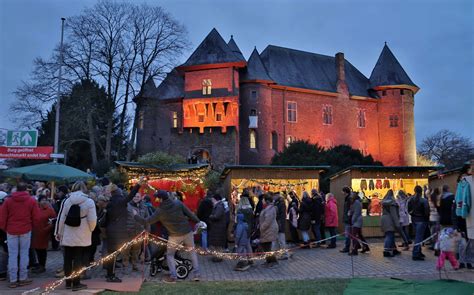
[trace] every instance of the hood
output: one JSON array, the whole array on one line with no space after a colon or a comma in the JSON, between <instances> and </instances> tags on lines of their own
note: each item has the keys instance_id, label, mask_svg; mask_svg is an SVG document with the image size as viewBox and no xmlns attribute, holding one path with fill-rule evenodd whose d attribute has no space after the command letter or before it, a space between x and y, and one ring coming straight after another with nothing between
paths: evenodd
<instances>
[{"instance_id":1,"label":"hood","mask_svg":"<svg viewBox=\"0 0 474 295\"><path fill-rule=\"evenodd\" d=\"M327 201L329 204L330 202L333 203L337 204L337 199L336 201L335 197L329 197Z\"/></svg>"},{"instance_id":2,"label":"hood","mask_svg":"<svg viewBox=\"0 0 474 295\"><path fill-rule=\"evenodd\" d=\"M81 191L78 191L70 193L68 200L73 204L80 204L84 202L88 199L89 199L88 195L84 193Z\"/></svg>"},{"instance_id":3,"label":"hood","mask_svg":"<svg viewBox=\"0 0 474 295\"><path fill-rule=\"evenodd\" d=\"M392 197L386 197L388 198L384 198L381 202L382 206L389 206L396 205L396 202L394 198Z\"/></svg>"},{"instance_id":4,"label":"hood","mask_svg":"<svg viewBox=\"0 0 474 295\"><path fill-rule=\"evenodd\" d=\"M24 202L33 197L26 191L18 191L20 192L15 192L11 194L11 199L16 202Z\"/></svg>"},{"instance_id":5,"label":"hood","mask_svg":"<svg viewBox=\"0 0 474 295\"><path fill-rule=\"evenodd\" d=\"M237 215L237 223L243 223L244 221L244 214L240 213L238 214Z\"/></svg>"}]
</instances>

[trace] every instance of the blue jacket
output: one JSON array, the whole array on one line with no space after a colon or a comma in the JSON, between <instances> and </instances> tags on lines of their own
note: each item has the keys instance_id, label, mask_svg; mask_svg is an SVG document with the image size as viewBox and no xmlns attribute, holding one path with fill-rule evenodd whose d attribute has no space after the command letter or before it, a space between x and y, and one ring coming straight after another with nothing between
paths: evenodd
<instances>
[{"instance_id":1,"label":"blue jacket","mask_svg":"<svg viewBox=\"0 0 474 295\"><path fill-rule=\"evenodd\" d=\"M471 192L469 183L465 180L463 178L458 184L455 198L456 208L456 215L465 219L468 215L472 205L471 202Z\"/></svg>"},{"instance_id":2,"label":"blue jacket","mask_svg":"<svg viewBox=\"0 0 474 295\"><path fill-rule=\"evenodd\" d=\"M244 220L244 215L242 214L238 214L237 217L237 224L235 232L235 242L236 246L245 246L249 243L248 230L248 225Z\"/></svg>"}]
</instances>

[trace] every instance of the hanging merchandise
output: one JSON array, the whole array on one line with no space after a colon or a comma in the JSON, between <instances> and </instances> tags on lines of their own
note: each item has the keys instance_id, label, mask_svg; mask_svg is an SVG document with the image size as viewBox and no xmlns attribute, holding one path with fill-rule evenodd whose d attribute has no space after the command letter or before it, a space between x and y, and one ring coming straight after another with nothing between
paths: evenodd
<instances>
[{"instance_id":1,"label":"hanging merchandise","mask_svg":"<svg viewBox=\"0 0 474 295\"><path fill-rule=\"evenodd\" d=\"M381 179L377 179L376 181L375 188L378 189L382 189L382 181Z\"/></svg>"},{"instance_id":2,"label":"hanging merchandise","mask_svg":"<svg viewBox=\"0 0 474 295\"><path fill-rule=\"evenodd\" d=\"M468 177L463 177L461 181L458 183L455 200L456 204L456 215L466 219L469 214L469 212L472 205L471 192L470 184L469 183L466 179Z\"/></svg>"},{"instance_id":3,"label":"hanging merchandise","mask_svg":"<svg viewBox=\"0 0 474 295\"><path fill-rule=\"evenodd\" d=\"M363 190L367 190L368 186L367 188L367 180L363 179L362 179L360 183L360 189Z\"/></svg>"},{"instance_id":4,"label":"hanging merchandise","mask_svg":"<svg viewBox=\"0 0 474 295\"><path fill-rule=\"evenodd\" d=\"M388 179L384 179L383 182L383 188L385 188L389 189L390 187L390 181Z\"/></svg>"},{"instance_id":5,"label":"hanging merchandise","mask_svg":"<svg viewBox=\"0 0 474 295\"><path fill-rule=\"evenodd\" d=\"M371 179L369 181L369 190L374 190L375 188L374 181L375 180Z\"/></svg>"}]
</instances>

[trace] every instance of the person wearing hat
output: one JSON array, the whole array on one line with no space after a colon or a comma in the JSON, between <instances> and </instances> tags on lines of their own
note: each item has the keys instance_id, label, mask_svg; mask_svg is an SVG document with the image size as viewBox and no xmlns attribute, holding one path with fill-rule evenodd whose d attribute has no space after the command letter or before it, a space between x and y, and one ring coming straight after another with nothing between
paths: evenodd
<instances>
[{"instance_id":1,"label":"person wearing hat","mask_svg":"<svg viewBox=\"0 0 474 295\"><path fill-rule=\"evenodd\" d=\"M167 192L163 190L158 190L154 196L160 199L160 204L156 209L152 216L145 218L139 215L137 210L133 210L134 219L142 224L147 226L159 222L167 229L169 235L168 239L167 254L167 261L170 272L170 276L163 279L164 283L175 283L177 279L176 270L176 266L174 258L176 251L176 245L184 244L185 247L194 248L194 237L192 229L189 223L189 220L193 221L205 227L204 223L199 220L197 216L193 213L180 201L176 199L172 200ZM191 251L191 258L193 265L193 281L200 281L199 267L197 255L195 251Z\"/></svg>"}]
</instances>

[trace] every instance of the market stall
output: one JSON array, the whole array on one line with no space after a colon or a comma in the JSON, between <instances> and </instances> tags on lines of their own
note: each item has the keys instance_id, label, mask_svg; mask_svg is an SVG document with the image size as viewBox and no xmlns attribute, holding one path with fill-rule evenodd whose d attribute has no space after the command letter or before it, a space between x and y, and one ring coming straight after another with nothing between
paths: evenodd
<instances>
[{"instance_id":1,"label":"market stall","mask_svg":"<svg viewBox=\"0 0 474 295\"><path fill-rule=\"evenodd\" d=\"M205 164L179 164L168 166L162 166L132 162L117 161L115 162L119 167L120 171L126 173L129 185L132 185L137 182L140 176L144 176L148 179L147 186L141 187L141 192L150 196L154 206L158 206L158 200L153 197L154 191L160 189L166 190L172 192L181 191L184 195L183 201L185 205L193 211L197 211L198 203L203 197L205 193L203 182L205 176L209 170L209 165Z\"/></svg>"},{"instance_id":2,"label":"market stall","mask_svg":"<svg viewBox=\"0 0 474 295\"><path fill-rule=\"evenodd\" d=\"M344 196L341 189L346 186L351 187L354 191L358 192L362 200L363 210L363 234L368 237L382 236L382 233L380 229L381 201L387 192L392 189L396 195L399 189L408 194L414 194L414 186L428 186L430 172L437 171L443 167L407 166L352 166L337 173L330 177L330 190L336 197L339 207L339 229L343 231L342 216L343 212Z\"/></svg>"}]
</instances>

